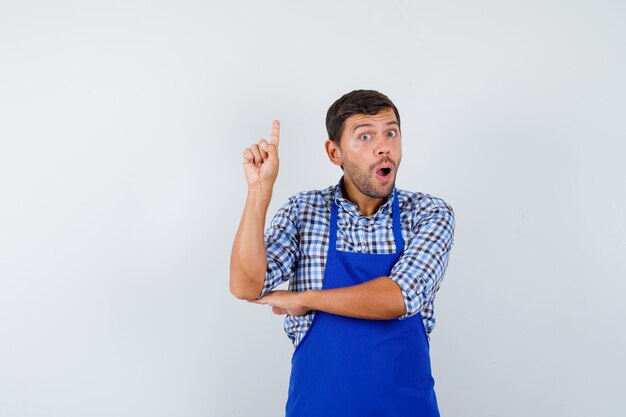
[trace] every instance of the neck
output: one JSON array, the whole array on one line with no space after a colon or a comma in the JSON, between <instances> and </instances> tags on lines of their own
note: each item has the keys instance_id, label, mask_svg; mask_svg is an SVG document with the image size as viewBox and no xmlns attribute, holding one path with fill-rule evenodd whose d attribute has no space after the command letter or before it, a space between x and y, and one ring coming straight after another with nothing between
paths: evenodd
<instances>
[{"instance_id":1,"label":"neck","mask_svg":"<svg viewBox=\"0 0 626 417\"><path fill-rule=\"evenodd\" d=\"M350 180L346 180L345 175L343 181L341 181L342 193L344 197L356 205L363 216L370 216L376 213L381 206L386 202L388 197L378 198L370 197L360 192Z\"/></svg>"}]
</instances>

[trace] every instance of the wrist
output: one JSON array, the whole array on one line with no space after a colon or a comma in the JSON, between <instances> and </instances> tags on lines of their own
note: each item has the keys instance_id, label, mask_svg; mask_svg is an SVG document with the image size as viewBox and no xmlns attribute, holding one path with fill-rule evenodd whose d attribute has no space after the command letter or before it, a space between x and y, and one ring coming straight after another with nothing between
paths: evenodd
<instances>
[{"instance_id":1,"label":"wrist","mask_svg":"<svg viewBox=\"0 0 626 417\"><path fill-rule=\"evenodd\" d=\"M247 196L249 201L253 203L259 204L267 208L271 200L273 189L273 187L260 184L258 185L248 186L248 191Z\"/></svg>"},{"instance_id":2,"label":"wrist","mask_svg":"<svg viewBox=\"0 0 626 417\"><path fill-rule=\"evenodd\" d=\"M315 290L306 290L300 293L301 297L300 301L301 305L309 310L317 310L316 305L316 301L319 291Z\"/></svg>"}]
</instances>

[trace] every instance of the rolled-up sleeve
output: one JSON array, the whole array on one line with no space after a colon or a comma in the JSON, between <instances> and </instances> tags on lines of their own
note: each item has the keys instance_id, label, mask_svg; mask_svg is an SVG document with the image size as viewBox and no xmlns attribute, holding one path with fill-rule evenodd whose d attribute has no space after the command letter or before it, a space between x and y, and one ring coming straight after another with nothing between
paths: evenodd
<instances>
[{"instance_id":1,"label":"rolled-up sleeve","mask_svg":"<svg viewBox=\"0 0 626 417\"><path fill-rule=\"evenodd\" d=\"M298 211L297 199L293 196L278 210L273 219L270 226L265 232L264 236L267 255L267 269L263 288L259 297L260 298L280 284L292 278L295 272L295 267L299 258L299 238L297 213Z\"/></svg>"},{"instance_id":2,"label":"rolled-up sleeve","mask_svg":"<svg viewBox=\"0 0 626 417\"><path fill-rule=\"evenodd\" d=\"M389 277L401 287L406 307L406 312L400 319L411 317L422 310L426 304L432 301L443 279L448 262L449 253L454 243L454 237L455 219L452 207L440 199L431 197L425 205L420 205L419 213L413 225L411 236L404 250L403 254L393 268Z\"/></svg>"}]
</instances>

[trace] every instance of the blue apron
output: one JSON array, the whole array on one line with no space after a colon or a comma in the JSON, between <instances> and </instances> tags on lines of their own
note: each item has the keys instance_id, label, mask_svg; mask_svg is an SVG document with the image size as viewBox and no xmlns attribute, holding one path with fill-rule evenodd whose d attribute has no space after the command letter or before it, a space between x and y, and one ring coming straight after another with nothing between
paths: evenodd
<instances>
[{"instance_id":1,"label":"blue apron","mask_svg":"<svg viewBox=\"0 0 626 417\"><path fill-rule=\"evenodd\" d=\"M317 311L310 328L298 345L292 357L292 367L286 411L287 417L439 417L430 364L428 340L420 313L403 320L371 320L351 318ZM404 250L397 193L395 188L392 213L396 254L369 254L336 251L337 207L333 198L331 213L329 247L323 282L323 290L356 285L381 276L389 276L392 268Z\"/></svg>"}]
</instances>

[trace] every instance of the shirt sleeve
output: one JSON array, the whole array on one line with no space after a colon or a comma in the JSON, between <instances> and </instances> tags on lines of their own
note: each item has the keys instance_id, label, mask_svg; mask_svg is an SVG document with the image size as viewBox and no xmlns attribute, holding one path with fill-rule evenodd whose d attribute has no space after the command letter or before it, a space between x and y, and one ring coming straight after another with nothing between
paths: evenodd
<instances>
[{"instance_id":1,"label":"shirt sleeve","mask_svg":"<svg viewBox=\"0 0 626 417\"><path fill-rule=\"evenodd\" d=\"M443 279L448 262L449 253L454 243L454 237L455 219L453 209L441 199L431 197L430 202L426 204L425 213L417 220L412 229L412 235L408 242L402 255L392 269L389 277L401 287L406 307L406 313L399 319L404 319L412 316L423 310L426 304L433 300Z\"/></svg>"},{"instance_id":2,"label":"shirt sleeve","mask_svg":"<svg viewBox=\"0 0 626 417\"><path fill-rule=\"evenodd\" d=\"M277 212L274 217L269 228L265 232L264 237L267 256L267 269L263 288L258 298L262 297L277 286L293 277L295 273L295 267L299 258L299 235L297 215L298 211L297 198L291 197Z\"/></svg>"}]
</instances>

